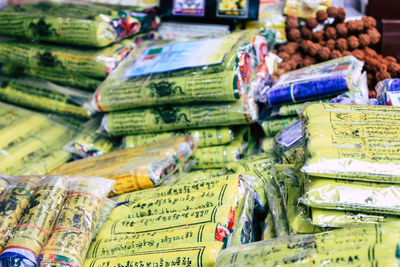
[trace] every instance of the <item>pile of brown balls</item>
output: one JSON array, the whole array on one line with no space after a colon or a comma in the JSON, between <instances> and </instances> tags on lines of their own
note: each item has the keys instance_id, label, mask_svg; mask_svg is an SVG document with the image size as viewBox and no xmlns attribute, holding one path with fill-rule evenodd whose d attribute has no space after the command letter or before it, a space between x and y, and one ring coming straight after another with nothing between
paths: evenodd
<instances>
[{"instance_id":1,"label":"pile of brown balls","mask_svg":"<svg viewBox=\"0 0 400 267\"><path fill-rule=\"evenodd\" d=\"M361 20L344 22L346 17L345 8L328 7L327 11L321 10L316 13L316 18L308 18L304 25L300 27L298 18L293 16L288 16L286 20L286 31L288 43L279 47L277 52L279 57L283 60L279 65L273 77L273 81L277 80L284 73L317 63L345 56L352 55L365 62L364 67L368 75L368 85L370 89L370 97L375 97L376 93L374 89L377 82L386 79L400 77L400 65L394 57L384 57L371 48L375 45L379 43L381 36L376 27L376 22L374 18L365 15ZM313 30L321 23L325 29L317 31ZM333 24L324 24L328 18L334 18Z\"/></svg>"}]
</instances>

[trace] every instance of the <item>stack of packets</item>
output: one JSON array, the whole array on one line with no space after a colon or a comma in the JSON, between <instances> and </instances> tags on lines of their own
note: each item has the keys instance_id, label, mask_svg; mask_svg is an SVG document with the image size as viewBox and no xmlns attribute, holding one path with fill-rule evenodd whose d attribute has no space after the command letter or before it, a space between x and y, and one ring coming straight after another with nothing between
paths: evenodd
<instances>
[{"instance_id":1,"label":"stack of packets","mask_svg":"<svg viewBox=\"0 0 400 267\"><path fill-rule=\"evenodd\" d=\"M103 202L113 185L114 181L98 177L64 176L1 176L0 181L5 181L8 185L1 191L0 200L1 211L0 216L0 257L1 265L5 267L12 266L82 266L100 218Z\"/></svg>"},{"instance_id":2,"label":"stack of packets","mask_svg":"<svg viewBox=\"0 0 400 267\"><path fill-rule=\"evenodd\" d=\"M90 248L83 266L134 266L142 264L146 266L214 266L218 254L222 248L236 242L250 240L252 220L252 213L254 202L253 177L239 174L215 177L196 181L192 180L184 183L124 194L117 201L117 207L113 210L96 237Z\"/></svg>"},{"instance_id":3,"label":"stack of packets","mask_svg":"<svg viewBox=\"0 0 400 267\"><path fill-rule=\"evenodd\" d=\"M163 180L176 171L181 163L185 162L193 153L196 147L196 141L194 137L190 136L180 136L167 139L149 144L127 149L118 150L102 155L95 156L67 163L52 171L53 174L74 175L99 176L115 180L116 182L112 192L113 196L133 191L142 190L159 186Z\"/></svg>"},{"instance_id":4,"label":"stack of packets","mask_svg":"<svg viewBox=\"0 0 400 267\"><path fill-rule=\"evenodd\" d=\"M400 108L387 106L370 106L327 104L312 104L305 108L302 116L305 141L305 162L301 170L305 177L305 191L299 201L311 208L311 218L314 225L325 227L340 227L398 219L400 202L399 197L400 188L398 179L400 172L398 142L395 138L398 134Z\"/></svg>"},{"instance_id":5,"label":"stack of packets","mask_svg":"<svg viewBox=\"0 0 400 267\"><path fill-rule=\"evenodd\" d=\"M263 146L264 151L268 151L273 149L283 158L290 161L285 153L289 150L288 154L293 153L291 149L301 143L301 123L298 119L297 112L302 107L305 102L327 102L351 104L357 103L362 104L368 103L368 87L366 81L366 75L361 73L363 62L358 60L355 57L349 56L314 65L290 72L282 76L271 88L267 88L263 101L266 107L260 116L264 121L262 125L265 135ZM275 137L275 142L272 138L279 132L279 136Z\"/></svg>"},{"instance_id":6,"label":"stack of packets","mask_svg":"<svg viewBox=\"0 0 400 267\"><path fill-rule=\"evenodd\" d=\"M62 150L63 146L72 139L75 133L74 129L56 122L44 115L6 104L0 102L0 148L2 152L0 155L0 171L2 174L13 175L36 174L46 174L59 166L71 158L71 154Z\"/></svg>"},{"instance_id":7,"label":"stack of packets","mask_svg":"<svg viewBox=\"0 0 400 267\"><path fill-rule=\"evenodd\" d=\"M113 136L123 136L141 134L166 132L176 130L250 124L257 119L257 109L252 92L258 87L263 87L268 77L264 60L268 51L268 46L266 40L258 30L234 32L228 35L184 41L164 42L150 42L139 47L110 75L94 94L91 104L92 110L97 111L109 112L103 117L102 126L103 130Z\"/></svg>"},{"instance_id":8,"label":"stack of packets","mask_svg":"<svg viewBox=\"0 0 400 267\"><path fill-rule=\"evenodd\" d=\"M125 9L97 4L40 2L29 3L19 6L8 7L0 11L0 35L25 39L26 41L9 39L0 42L0 59L3 74L14 77L23 75L37 78L36 83L27 78L20 81L1 84L1 99L10 102L52 112L78 114L75 106L82 107L83 103L88 101L91 95L84 92L78 92L70 87L88 91L95 91L108 74L116 68L119 64L136 46L142 39L154 39L154 33L149 31L158 26L158 19L153 10L138 9L134 8ZM78 116L88 116L87 111L80 110ZM46 41L52 44L34 43L28 41ZM61 86L50 85L47 81L53 82Z\"/></svg>"},{"instance_id":9,"label":"stack of packets","mask_svg":"<svg viewBox=\"0 0 400 267\"><path fill-rule=\"evenodd\" d=\"M400 226L400 222L388 222L354 228L344 228L317 234L299 235L282 238L263 241L234 247L223 250L219 255L216 262L216 267L253 266L397 266L399 258L398 252L398 245Z\"/></svg>"}]
</instances>

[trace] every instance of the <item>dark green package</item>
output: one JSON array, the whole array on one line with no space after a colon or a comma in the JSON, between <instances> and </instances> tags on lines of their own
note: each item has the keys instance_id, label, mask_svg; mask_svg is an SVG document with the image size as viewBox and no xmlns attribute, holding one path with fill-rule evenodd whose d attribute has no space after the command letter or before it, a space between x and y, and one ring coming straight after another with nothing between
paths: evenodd
<instances>
[{"instance_id":1,"label":"dark green package","mask_svg":"<svg viewBox=\"0 0 400 267\"><path fill-rule=\"evenodd\" d=\"M84 103L89 100L92 94L70 88L62 87L44 80L42 80L27 78L16 79L0 78L0 99L7 102L18 105L34 109L39 110L83 118L88 118L90 115L87 110L83 108Z\"/></svg>"},{"instance_id":2,"label":"dark green package","mask_svg":"<svg viewBox=\"0 0 400 267\"><path fill-rule=\"evenodd\" d=\"M145 11L147 10L131 8L125 9L114 6L107 6L99 4L79 3L63 3L39 2L7 7L0 11L0 34L10 36L19 37L30 40L40 40L61 43L97 47L103 47L113 43L141 31L147 31L158 25L158 19L154 13L154 10Z\"/></svg>"},{"instance_id":3,"label":"dark green package","mask_svg":"<svg viewBox=\"0 0 400 267\"><path fill-rule=\"evenodd\" d=\"M243 125L253 123L257 118L257 107L253 99L247 97L239 101L232 103L185 106L180 107L176 106L171 106L157 107L150 109L141 109L113 112L106 114L103 118L102 125L102 129L114 136L144 133L161 132L172 130L185 129L190 129L208 127L238 125Z\"/></svg>"}]
</instances>

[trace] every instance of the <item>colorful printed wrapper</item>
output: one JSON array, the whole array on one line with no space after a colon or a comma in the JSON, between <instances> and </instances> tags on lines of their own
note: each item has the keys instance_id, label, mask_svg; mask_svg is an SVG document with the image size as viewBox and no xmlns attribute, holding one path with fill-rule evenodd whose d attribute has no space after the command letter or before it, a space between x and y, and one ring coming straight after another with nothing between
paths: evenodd
<instances>
[{"instance_id":1,"label":"colorful printed wrapper","mask_svg":"<svg viewBox=\"0 0 400 267\"><path fill-rule=\"evenodd\" d=\"M92 234L92 240L94 240L95 239L97 234L100 230L102 226L107 219L110 213L112 212L116 205L116 202L109 198L105 198L103 202L103 204L101 208L100 215L93 233Z\"/></svg>"},{"instance_id":2,"label":"colorful printed wrapper","mask_svg":"<svg viewBox=\"0 0 400 267\"><path fill-rule=\"evenodd\" d=\"M69 177L69 183L70 183L68 195L66 196L65 203L55 222L51 236L39 254L40 266L53 266L57 264L66 264L70 266L82 266L84 260L92 239L92 234L99 220L102 203L107 194L111 191L114 181L97 177L90 178L76 177Z\"/></svg>"},{"instance_id":3,"label":"colorful printed wrapper","mask_svg":"<svg viewBox=\"0 0 400 267\"><path fill-rule=\"evenodd\" d=\"M39 110L57 113L60 114L85 118L87 118L91 115L83 108L83 104L90 98L90 94L70 88L62 87L44 80L39 80L27 78L20 79L0 79L0 99L7 102L18 105Z\"/></svg>"},{"instance_id":4,"label":"colorful printed wrapper","mask_svg":"<svg viewBox=\"0 0 400 267\"><path fill-rule=\"evenodd\" d=\"M38 40L95 47L103 47L113 43L141 31L147 31L158 25L158 18L155 14L154 10L148 10L131 8L125 9L97 4L77 3L62 3L40 2L38 3L29 3L19 6L3 8L0 12L0 33L4 35L19 37L30 40Z\"/></svg>"},{"instance_id":5,"label":"colorful printed wrapper","mask_svg":"<svg viewBox=\"0 0 400 267\"><path fill-rule=\"evenodd\" d=\"M351 56L340 58L325 62L290 72L282 76L267 92L267 105L274 107L292 103L303 102L333 95L337 95L350 90L359 91L361 74L363 62Z\"/></svg>"},{"instance_id":6,"label":"colorful printed wrapper","mask_svg":"<svg viewBox=\"0 0 400 267\"><path fill-rule=\"evenodd\" d=\"M262 76L267 74L263 71L266 65L263 61L268 51L268 46L264 37L260 35L260 31L252 30L239 32L217 37L185 41L145 43L128 56L126 60L109 76L96 92L91 103L91 109L98 111L112 111L136 108L146 106L152 106L181 103L226 102L234 101L239 99L248 92L248 87L253 80L262 83ZM181 51L178 58L172 57L169 63L170 68L162 67L165 62L158 58L167 56L158 54L170 49L177 49ZM201 56L205 66L198 66L193 62L198 60L198 53L203 51L206 42L208 46L215 46L213 52ZM198 47L199 51L191 51L185 52L185 47L197 46L200 42L202 46ZM157 63L147 62L151 59L162 61ZM154 68L149 69L150 64L154 64Z\"/></svg>"},{"instance_id":7,"label":"colorful printed wrapper","mask_svg":"<svg viewBox=\"0 0 400 267\"><path fill-rule=\"evenodd\" d=\"M67 191L67 180L59 176L53 176L41 180L35 194L32 194L33 202L20 220L0 257L3 266L13 266L17 265L30 266L38 266L37 257L41 250L48 240L54 225L55 220L63 205Z\"/></svg>"},{"instance_id":8,"label":"colorful printed wrapper","mask_svg":"<svg viewBox=\"0 0 400 267\"><path fill-rule=\"evenodd\" d=\"M189 130L185 130L159 133L147 134L133 135L125 136L123 140L122 147L125 148L136 147L141 145L148 144L165 139L175 136L188 135L195 136L199 137L198 147L206 147L220 145L228 143L233 140L234 135L230 128L226 127L216 127L214 128L209 128Z\"/></svg>"},{"instance_id":9,"label":"colorful printed wrapper","mask_svg":"<svg viewBox=\"0 0 400 267\"><path fill-rule=\"evenodd\" d=\"M190 129L221 126L238 125L242 125L249 124L257 119L257 107L253 99L248 96L243 99L233 103L214 104L185 106L173 106L156 107L152 109L143 109L112 112L105 115L102 122L102 129L114 136L144 133L162 132L166 131L184 129Z\"/></svg>"},{"instance_id":10,"label":"colorful printed wrapper","mask_svg":"<svg viewBox=\"0 0 400 267\"><path fill-rule=\"evenodd\" d=\"M379 105L400 106L399 96L400 86L400 79L386 79L386 80L378 82L378 83L375 88L375 89L377 93L377 104Z\"/></svg>"},{"instance_id":11,"label":"colorful printed wrapper","mask_svg":"<svg viewBox=\"0 0 400 267\"><path fill-rule=\"evenodd\" d=\"M215 146L196 149L198 150L193 154L192 159L194 163L192 167L194 169L220 168L224 167L227 163L239 160L240 150L240 146L236 144L227 144L229 145Z\"/></svg>"},{"instance_id":12,"label":"colorful printed wrapper","mask_svg":"<svg viewBox=\"0 0 400 267\"><path fill-rule=\"evenodd\" d=\"M287 127L288 127L292 124L298 120L298 117L289 117L287 118L282 118L271 120L269 120L262 122L262 127L264 131L265 136L267 137L271 137L275 136L275 134Z\"/></svg>"},{"instance_id":13,"label":"colorful printed wrapper","mask_svg":"<svg viewBox=\"0 0 400 267\"><path fill-rule=\"evenodd\" d=\"M164 179L177 170L179 163L183 162L192 155L196 146L195 138L190 137L177 137L154 143L149 145L145 145L135 148L120 150L64 164L60 167L51 173L57 174L73 175L76 174L90 176L99 176L112 179L117 181L113 189L113 193L118 195L123 193L151 188L159 185Z\"/></svg>"},{"instance_id":14,"label":"colorful printed wrapper","mask_svg":"<svg viewBox=\"0 0 400 267\"><path fill-rule=\"evenodd\" d=\"M64 150L79 156L83 158L100 155L109 152L113 149L114 145L113 141L105 136L100 135L95 132L99 127L102 117L98 116L94 117L82 126L80 133L75 136L72 141L67 144L64 148Z\"/></svg>"}]
</instances>

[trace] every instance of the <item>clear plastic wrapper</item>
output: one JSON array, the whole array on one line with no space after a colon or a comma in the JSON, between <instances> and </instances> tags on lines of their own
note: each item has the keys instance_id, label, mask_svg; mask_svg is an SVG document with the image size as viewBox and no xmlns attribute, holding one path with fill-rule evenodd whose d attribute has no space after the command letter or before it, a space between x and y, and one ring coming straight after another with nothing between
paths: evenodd
<instances>
[{"instance_id":1,"label":"clear plastic wrapper","mask_svg":"<svg viewBox=\"0 0 400 267\"><path fill-rule=\"evenodd\" d=\"M217 127L213 128L209 128L188 130L184 130L169 132L146 134L131 135L123 137L122 146L124 148L136 147L141 145L148 144L165 139L175 136L188 135L195 136L199 136L198 147L206 147L226 144L233 140L234 136L232 130L228 127Z\"/></svg>"},{"instance_id":2,"label":"clear plastic wrapper","mask_svg":"<svg viewBox=\"0 0 400 267\"><path fill-rule=\"evenodd\" d=\"M62 264L66 264L70 266L82 266L91 242L93 232L99 219L103 200L113 187L114 181L107 179L95 177L88 178L80 177L68 177L69 186L68 187L68 194L66 195L64 204L54 224L51 236L39 254L40 266L52 266Z\"/></svg>"},{"instance_id":3,"label":"clear plastic wrapper","mask_svg":"<svg viewBox=\"0 0 400 267\"><path fill-rule=\"evenodd\" d=\"M397 152L399 144L393 137L397 136L399 129L398 108L386 106L372 106L325 104L315 104L307 107L303 113L304 129L307 140L306 151L306 162L302 169L306 174L326 177L357 180L366 180L391 183L399 183L398 177L400 171L396 163L399 161Z\"/></svg>"},{"instance_id":4,"label":"clear plastic wrapper","mask_svg":"<svg viewBox=\"0 0 400 267\"><path fill-rule=\"evenodd\" d=\"M194 163L192 166L193 169L222 168L229 162L238 161L241 149L240 144L234 143L232 144L200 148L196 150L191 159Z\"/></svg>"},{"instance_id":5,"label":"clear plastic wrapper","mask_svg":"<svg viewBox=\"0 0 400 267\"><path fill-rule=\"evenodd\" d=\"M268 213L268 214L265 219L263 225L263 230L261 240L267 240L272 239L276 237L275 233L274 226L271 213Z\"/></svg>"},{"instance_id":6,"label":"clear plastic wrapper","mask_svg":"<svg viewBox=\"0 0 400 267\"><path fill-rule=\"evenodd\" d=\"M52 112L63 115L76 116L82 118L88 118L90 115L87 110L83 108L84 103L89 100L92 94L71 88L63 87L44 80L28 78L12 79L0 77L0 100L25 107L43 111Z\"/></svg>"},{"instance_id":7,"label":"clear plastic wrapper","mask_svg":"<svg viewBox=\"0 0 400 267\"><path fill-rule=\"evenodd\" d=\"M377 261L378 262L390 260L389 263L393 264L396 260L396 245L398 241L398 234L394 232L400 227L399 222L389 222L371 226L340 229L323 233L291 236L251 243L252 244L242 245L226 249L220 253L215 266L274 266L325 265L329 265L336 266L340 261L340 264L359 264L356 266L370 266Z\"/></svg>"},{"instance_id":8,"label":"clear plastic wrapper","mask_svg":"<svg viewBox=\"0 0 400 267\"><path fill-rule=\"evenodd\" d=\"M190 129L221 126L240 125L250 124L257 119L257 107L254 101L250 96L233 103L213 104L186 106L171 106L157 107L149 109L142 109L112 112L104 115L101 129L114 136L159 132L182 129Z\"/></svg>"},{"instance_id":9,"label":"clear plastic wrapper","mask_svg":"<svg viewBox=\"0 0 400 267\"><path fill-rule=\"evenodd\" d=\"M399 96L400 92L400 79L387 79L377 83L375 90L377 93L377 105L379 105L400 106Z\"/></svg>"},{"instance_id":10,"label":"clear plastic wrapper","mask_svg":"<svg viewBox=\"0 0 400 267\"><path fill-rule=\"evenodd\" d=\"M294 123L298 120L297 116L293 117L281 118L271 120L263 121L261 125L264 131L265 136L267 137L271 137L275 136L275 134Z\"/></svg>"},{"instance_id":11,"label":"clear plastic wrapper","mask_svg":"<svg viewBox=\"0 0 400 267\"><path fill-rule=\"evenodd\" d=\"M325 10L335 2L332 0L319 0L315 1L299 0L286 0L285 3L283 11L285 15L289 16L289 15L298 17L306 19L311 17L315 17L317 11L320 10Z\"/></svg>"},{"instance_id":12,"label":"clear plastic wrapper","mask_svg":"<svg viewBox=\"0 0 400 267\"><path fill-rule=\"evenodd\" d=\"M93 233L92 234L92 240L94 240L97 234L101 228L104 223L107 219L109 215L115 207L116 206L116 202L113 200L109 198L105 198L103 202L103 204L101 208L100 215Z\"/></svg>"},{"instance_id":13,"label":"clear plastic wrapper","mask_svg":"<svg viewBox=\"0 0 400 267\"><path fill-rule=\"evenodd\" d=\"M330 210L324 209L312 208L311 210L312 224L322 227L333 227L337 228L358 226L366 224L375 224L388 221L392 221L399 220L399 217L385 215L379 214L368 213L356 211Z\"/></svg>"},{"instance_id":14,"label":"clear plastic wrapper","mask_svg":"<svg viewBox=\"0 0 400 267\"><path fill-rule=\"evenodd\" d=\"M135 148L114 151L106 154L66 163L55 170L51 173L57 174L72 175L76 174L90 176L99 176L115 180L116 184L113 189L113 193L118 195L123 193L155 187L159 185L164 179L177 170L178 164L183 162L192 155L196 147L196 143L194 137L187 136L173 138L147 145L145 145Z\"/></svg>"},{"instance_id":15,"label":"clear plastic wrapper","mask_svg":"<svg viewBox=\"0 0 400 267\"><path fill-rule=\"evenodd\" d=\"M274 151L274 138L270 137L271 138L263 138L262 143L262 151L268 153L270 153Z\"/></svg>"},{"instance_id":16,"label":"clear plastic wrapper","mask_svg":"<svg viewBox=\"0 0 400 267\"><path fill-rule=\"evenodd\" d=\"M342 180L325 179L317 177L313 177L303 196L298 200L307 205L316 208L328 209L351 210L370 212L381 214L400 214L400 200L399 196L400 186L383 183L376 183Z\"/></svg>"},{"instance_id":17,"label":"clear plastic wrapper","mask_svg":"<svg viewBox=\"0 0 400 267\"><path fill-rule=\"evenodd\" d=\"M82 127L81 131L75 136L71 142L64 146L64 150L79 156L83 158L100 155L104 154L111 151L114 146L114 142L109 138L96 133L96 129L97 130L101 122L101 116L91 118L87 123L85 123Z\"/></svg>"},{"instance_id":18,"label":"clear plastic wrapper","mask_svg":"<svg viewBox=\"0 0 400 267\"><path fill-rule=\"evenodd\" d=\"M91 108L98 111L112 111L169 104L181 104L209 102L226 102L239 100L242 95L247 94L249 84L258 78L260 81L262 69L258 67L258 63L262 64L268 50L268 46L265 38L261 36L259 29L250 31L243 31L221 36L183 41L144 43L133 52L127 58L105 81L96 92L91 103Z\"/></svg>"},{"instance_id":19,"label":"clear plastic wrapper","mask_svg":"<svg viewBox=\"0 0 400 267\"><path fill-rule=\"evenodd\" d=\"M159 19L155 14L154 10L148 10L137 8L122 8L97 4L79 3L62 3L41 2L37 3L26 3L20 6L8 7L0 11L0 33L4 35L19 37L30 40L38 40L95 47L103 47L127 37L135 34L140 31L147 31L158 25Z\"/></svg>"},{"instance_id":20,"label":"clear plastic wrapper","mask_svg":"<svg viewBox=\"0 0 400 267\"><path fill-rule=\"evenodd\" d=\"M351 90L355 92L360 92L365 88L359 88L361 85L360 81L363 62L352 56L347 56L314 65L284 74L280 78L267 92L267 105L274 107L292 103L303 102L333 95L337 95Z\"/></svg>"},{"instance_id":21,"label":"clear plastic wrapper","mask_svg":"<svg viewBox=\"0 0 400 267\"><path fill-rule=\"evenodd\" d=\"M50 73L54 71L59 72L75 73L86 76L98 78L105 78L110 72L116 68L119 64L129 53L135 46L135 42L129 39L102 49L95 49L75 48L71 47L40 44L16 42L11 41L5 42L0 42L0 62L5 62L14 66L19 66L25 68L39 68Z\"/></svg>"}]
</instances>

